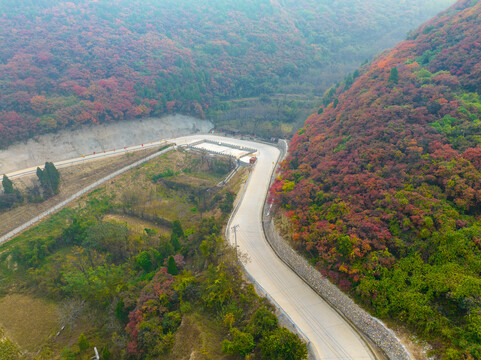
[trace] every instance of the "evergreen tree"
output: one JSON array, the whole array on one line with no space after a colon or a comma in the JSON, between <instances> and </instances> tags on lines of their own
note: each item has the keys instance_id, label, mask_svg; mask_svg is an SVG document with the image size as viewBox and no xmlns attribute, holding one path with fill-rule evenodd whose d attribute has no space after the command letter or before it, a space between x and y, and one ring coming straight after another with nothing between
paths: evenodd
<instances>
[{"instance_id":1,"label":"evergreen tree","mask_svg":"<svg viewBox=\"0 0 481 360\"><path fill-rule=\"evenodd\" d=\"M23 197L19 190L14 188L12 181L4 174L2 182L4 193L0 195L0 209L10 208L16 203L23 202Z\"/></svg>"},{"instance_id":2,"label":"evergreen tree","mask_svg":"<svg viewBox=\"0 0 481 360\"><path fill-rule=\"evenodd\" d=\"M52 162L47 162L46 161L44 171L38 167L36 173L42 187L45 197L49 197L59 192L60 179L60 175L58 171Z\"/></svg>"},{"instance_id":3,"label":"evergreen tree","mask_svg":"<svg viewBox=\"0 0 481 360\"><path fill-rule=\"evenodd\" d=\"M184 237L184 233L181 224L179 220L174 220L172 225L172 229L171 238L170 242L174 249L176 251L180 250L181 246L180 241L180 239Z\"/></svg>"},{"instance_id":4,"label":"evergreen tree","mask_svg":"<svg viewBox=\"0 0 481 360\"><path fill-rule=\"evenodd\" d=\"M391 71L389 79L389 83L393 84L397 84L399 79L399 74L397 68L398 67L394 67Z\"/></svg>"},{"instance_id":5,"label":"evergreen tree","mask_svg":"<svg viewBox=\"0 0 481 360\"><path fill-rule=\"evenodd\" d=\"M184 233L181 224L179 220L174 220L172 226L172 233L174 233L179 237L177 238L182 238L184 237Z\"/></svg>"},{"instance_id":6,"label":"evergreen tree","mask_svg":"<svg viewBox=\"0 0 481 360\"><path fill-rule=\"evenodd\" d=\"M44 173L40 167L37 167L36 174L39 180L41 185L43 186L44 182L45 184Z\"/></svg>"},{"instance_id":7,"label":"evergreen tree","mask_svg":"<svg viewBox=\"0 0 481 360\"><path fill-rule=\"evenodd\" d=\"M45 168L44 172L45 172L51 187L53 193L58 193L59 188L60 184L60 174L52 162L46 162L45 164Z\"/></svg>"},{"instance_id":8,"label":"evergreen tree","mask_svg":"<svg viewBox=\"0 0 481 360\"><path fill-rule=\"evenodd\" d=\"M14 194L15 192L12 181L11 181L4 173L2 183L4 189L4 193L7 194Z\"/></svg>"},{"instance_id":9,"label":"evergreen tree","mask_svg":"<svg viewBox=\"0 0 481 360\"><path fill-rule=\"evenodd\" d=\"M36 173L43 191L43 195L48 198L49 197L52 195L51 187L47 178L46 175L45 171L37 167Z\"/></svg>"},{"instance_id":10,"label":"evergreen tree","mask_svg":"<svg viewBox=\"0 0 481 360\"><path fill-rule=\"evenodd\" d=\"M176 235L173 231L171 235L170 243L175 251L176 251L180 250L181 246L180 242L179 241L178 235Z\"/></svg>"},{"instance_id":11,"label":"evergreen tree","mask_svg":"<svg viewBox=\"0 0 481 360\"><path fill-rule=\"evenodd\" d=\"M178 270L177 265L173 256L170 256L168 260L167 268L167 272L172 275L176 275L178 274Z\"/></svg>"},{"instance_id":12,"label":"evergreen tree","mask_svg":"<svg viewBox=\"0 0 481 360\"><path fill-rule=\"evenodd\" d=\"M85 352L90 346L89 342L83 333L81 333L78 340L78 345L80 352Z\"/></svg>"}]
</instances>

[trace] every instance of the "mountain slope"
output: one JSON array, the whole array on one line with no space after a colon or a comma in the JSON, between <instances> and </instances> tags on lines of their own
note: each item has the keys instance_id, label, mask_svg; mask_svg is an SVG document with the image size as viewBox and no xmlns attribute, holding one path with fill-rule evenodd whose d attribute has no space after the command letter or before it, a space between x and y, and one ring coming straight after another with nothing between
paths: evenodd
<instances>
[{"instance_id":1,"label":"mountain slope","mask_svg":"<svg viewBox=\"0 0 481 360\"><path fill-rule=\"evenodd\" d=\"M290 154L283 165L282 173L271 189L282 215L290 220L289 234L296 244L329 277L354 294L378 316L406 325L431 342L435 352L443 358L479 358L481 354L481 146L481 100L478 94L481 90L481 2L462 0L411 34L408 40L379 56L342 84L328 92L320 109L293 138Z\"/></svg>"},{"instance_id":2,"label":"mountain slope","mask_svg":"<svg viewBox=\"0 0 481 360\"><path fill-rule=\"evenodd\" d=\"M299 118L299 112L312 109L310 97L317 96L360 62L401 39L408 30L450 4L455 0L396 1L322 0L279 1L261 0L242 1L198 0L177 1L137 0L80 1L48 0L25 2L5 0L0 5L0 145L5 146L16 140L30 137L39 132L50 132L87 123L100 123L177 112L187 113L200 117L214 117L236 106L230 100L264 96L261 102L255 100L247 117L269 124L271 120L291 123ZM275 94L302 95L290 99ZM228 118L241 116L233 113Z\"/></svg>"}]
</instances>

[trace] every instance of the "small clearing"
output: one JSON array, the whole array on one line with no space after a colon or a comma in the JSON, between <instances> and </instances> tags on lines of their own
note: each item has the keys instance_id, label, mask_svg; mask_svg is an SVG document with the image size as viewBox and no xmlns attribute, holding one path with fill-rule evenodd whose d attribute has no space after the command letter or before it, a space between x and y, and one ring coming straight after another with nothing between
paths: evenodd
<instances>
[{"instance_id":1,"label":"small clearing","mask_svg":"<svg viewBox=\"0 0 481 360\"><path fill-rule=\"evenodd\" d=\"M141 234L145 233L145 229L152 229L157 231L162 234L166 235L170 235L171 229L167 227L158 225L146 220L140 219L136 217L130 216L123 214L109 214L104 217L104 221L110 221L119 223L127 225L130 230L135 232Z\"/></svg>"},{"instance_id":2,"label":"small clearing","mask_svg":"<svg viewBox=\"0 0 481 360\"><path fill-rule=\"evenodd\" d=\"M22 294L10 294L0 299L0 326L4 329L8 329L7 336L24 350L31 351L36 351L44 343L46 339L55 334L60 328L58 320L57 307L54 303L45 300Z\"/></svg>"}]
</instances>

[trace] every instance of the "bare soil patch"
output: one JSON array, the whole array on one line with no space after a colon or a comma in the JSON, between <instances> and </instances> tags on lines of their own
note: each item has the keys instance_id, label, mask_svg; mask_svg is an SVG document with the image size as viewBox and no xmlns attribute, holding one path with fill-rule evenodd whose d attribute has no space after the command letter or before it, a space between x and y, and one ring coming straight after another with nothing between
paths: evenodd
<instances>
[{"instance_id":1,"label":"bare soil patch","mask_svg":"<svg viewBox=\"0 0 481 360\"><path fill-rule=\"evenodd\" d=\"M174 347L169 356L165 359L170 360L205 360L210 359L214 360L221 359L234 359L234 357L223 353L220 345L222 330L220 324L199 314L187 315L183 317L182 323L176 333L176 339Z\"/></svg>"},{"instance_id":2,"label":"bare soil patch","mask_svg":"<svg viewBox=\"0 0 481 360\"><path fill-rule=\"evenodd\" d=\"M171 229L166 227L160 226L150 221L145 220L123 214L109 214L104 217L104 221L111 221L127 225L130 230L140 234L144 233L146 228L151 229L157 230L159 233L167 235L171 233Z\"/></svg>"}]
</instances>

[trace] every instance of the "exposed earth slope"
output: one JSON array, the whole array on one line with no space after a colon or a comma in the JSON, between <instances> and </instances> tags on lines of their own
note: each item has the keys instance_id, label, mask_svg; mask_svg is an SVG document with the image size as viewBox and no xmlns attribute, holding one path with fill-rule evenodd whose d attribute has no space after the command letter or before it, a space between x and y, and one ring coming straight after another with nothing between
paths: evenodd
<instances>
[{"instance_id":1,"label":"exposed earth slope","mask_svg":"<svg viewBox=\"0 0 481 360\"><path fill-rule=\"evenodd\" d=\"M0 151L0 173L3 174L43 164L47 161L55 162L100 152L123 148L144 143L157 142L162 139L172 138L198 132L207 133L214 125L209 121L182 115L171 115L160 118L149 118L103 124L97 126L91 125L75 130L66 129L52 134L43 134L25 142L19 142L5 149Z\"/></svg>"},{"instance_id":2,"label":"exposed earth slope","mask_svg":"<svg viewBox=\"0 0 481 360\"><path fill-rule=\"evenodd\" d=\"M406 325L432 344L435 354L447 359L476 358L481 357L481 172L481 100L478 94L481 90L481 2L462 0L411 34L409 39L361 68L357 77L330 91L318 113L311 116L292 141L290 154L284 163L282 173L271 190L280 209L279 216L290 220L285 229L294 242L323 272L344 289L349 290L378 316Z\"/></svg>"}]
</instances>

